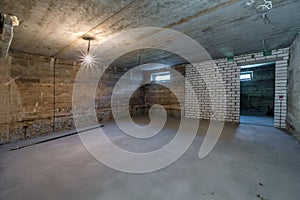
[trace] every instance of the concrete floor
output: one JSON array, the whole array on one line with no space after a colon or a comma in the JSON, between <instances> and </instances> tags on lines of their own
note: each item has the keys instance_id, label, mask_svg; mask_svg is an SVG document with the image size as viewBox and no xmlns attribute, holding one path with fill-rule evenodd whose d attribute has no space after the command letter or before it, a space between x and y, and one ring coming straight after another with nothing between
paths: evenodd
<instances>
[{"instance_id":1,"label":"concrete floor","mask_svg":"<svg viewBox=\"0 0 300 200\"><path fill-rule=\"evenodd\" d=\"M244 200L266 199L271 200L294 200L300 197L300 146L294 139L279 130L272 127L249 125L244 124L238 125L226 124L220 140L209 156L201 160L197 156L208 122L203 120L200 124L199 132L193 144L185 154L173 164L157 172L137 175L124 173L113 170L101 164L92 157L81 144L79 137L75 135L13 151L8 150L24 143L24 142L0 146L0 178L1 182L0 199L6 200L15 199L29 200L38 199L48 200L61 199L138 200L144 199L179 200L185 199L190 200L231 200L235 199ZM123 148L132 149L138 151L144 151L155 148L169 141L174 135L179 119L171 118L161 133L150 140L148 144L145 142L139 143L124 136L113 122L106 124L104 129L112 133L109 137L117 144ZM146 122L143 118L139 123Z\"/></svg>"},{"instance_id":2,"label":"concrete floor","mask_svg":"<svg viewBox=\"0 0 300 200\"><path fill-rule=\"evenodd\" d=\"M265 126L269 126L274 127L274 117L268 116L253 116L241 115L240 118L240 123L243 124L261 125Z\"/></svg>"}]
</instances>

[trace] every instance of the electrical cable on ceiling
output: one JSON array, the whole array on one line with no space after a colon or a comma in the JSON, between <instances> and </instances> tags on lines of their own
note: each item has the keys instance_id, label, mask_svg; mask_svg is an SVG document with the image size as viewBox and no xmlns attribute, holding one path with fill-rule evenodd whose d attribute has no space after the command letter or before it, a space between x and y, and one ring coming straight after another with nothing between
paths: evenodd
<instances>
[{"instance_id":1,"label":"electrical cable on ceiling","mask_svg":"<svg viewBox=\"0 0 300 200\"><path fill-rule=\"evenodd\" d=\"M266 40L264 38L262 42L263 44L263 51L266 52L268 51L266 45Z\"/></svg>"},{"instance_id":2,"label":"electrical cable on ceiling","mask_svg":"<svg viewBox=\"0 0 300 200\"><path fill-rule=\"evenodd\" d=\"M115 12L110 16L102 21L100 23L93 27L83 35L80 37L76 39L63 48L61 49L51 57L56 57L60 55L63 52L70 47L74 45L78 42L86 35L90 33L98 28L105 23L111 19L115 16L122 12L124 10L128 8L136 2L139 0L132 0L132 1L125 5Z\"/></svg>"},{"instance_id":3,"label":"electrical cable on ceiling","mask_svg":"<svg viewBox=\"0 0 300 200\"><path fill-rule=\"evenodd\" d=\"M267 15L267 13L263 13L263 17L265 24L270 23L271 23L271 21Z\"/></svg>"},{"instance_id":4,"label":"electrical cable on ceiling","mask_svg":"<svg viewBox=\"0 0 300 200\"><path fill-rule=\"evenodd\" d=\"M90 52L90 43L91 39L88 40L88 45L87 54L91 53Z\"/></svg>"},{"instance_id":5,"label":"electrical cable on ceiling","mask_svg":"<svg viewBox=\"0 0 300 200\"><path fill-rule=\"evenodd\" d=\"M1 12L0 14L0 34L3 34L4 28L4 16Z\"/></svg>"},{"instance_id":6,"label":"electrical cable on ceiling","mask_svg":"<svg viewBox=\"0 0 300 200\"><path fill-rule=\"evenodd\" d=\"M141 65L141 58L140 51L138 51L138 65Z\"/></svg>"},{"instance_id":7,"label":"electrical cable on ceiling","mask_svg":"<svg viewBox=\"0 0 300 200\"><path fill-rule=\"evenodd\" d=\"M0 13L0 35L1 39L0 54L0 58L4 58L7 57L12 41L13 37L14 27L19 25L19 21L16 16L12 16L14 15Z\"/></svg>"},{"instance_id":8,"label":"electrical cable on ceiling","mask_svg":"<svg viewBox=\"0 0 300 200\"><path fill-rule=\"evenodd\" d=\"M267 1L269 0L264 0L264 4L257 6L256 9L269 10L271 10L273 8L273 4L271 0ZM267 11L265 11L262 15L263 19L265 24L271 23L271 21L268 16L267 13ZM266 52L267 52L266 43L265 38L263 38L262 43L263 47L263 51ZM256 1L254 0L250 0L252 1L248 3L251 3L251 5Z\"/></svg>"},{"instance_id":9,"label":"electrical cable on ceiling","mask_svg":"<svg viewBox=\"0 0 300 200\"><path fill-rule=\"evenodd\" d=\"M258 6L257 5L257 9L262 8L263 10L268 9L269 10L273 8L273 5L271 0L270 1L266 0L264 0L264 3L266 3Z\"/></svg>"},{"instance_id":10,"label":"electrical cable on ceiling","mask_svg":"<svg viewBox=\"0 0 300 200\"><path fill-rule=\"evenodd\" d=\"M81 61L82 59L82 64L85 66L89 67L93 67L97 62L95 60L95 56L94 54L90 52L91 46L91 40L93 40L95 39L91 36L84 36L83 39L88 41L88 45L87 52L83 54L82 58Z\"/></svg>"},{"instance_id":11,"label":"electrical cable on ceiling","mask_svg":"<svg viewBox=\"0 0 300 200\"><path fill-rule=\"evenodd\" d=\"M263 3L262 0L248 0L245 4L246 6L250 6L254 8L256 8L256 10L263 11L264 13L262 15L263 19L265 24L270 23L271 23L271 21L267 15L267 12L273 8L273 4L272 0L263 0Z\"/></svg>"}]
</instances>

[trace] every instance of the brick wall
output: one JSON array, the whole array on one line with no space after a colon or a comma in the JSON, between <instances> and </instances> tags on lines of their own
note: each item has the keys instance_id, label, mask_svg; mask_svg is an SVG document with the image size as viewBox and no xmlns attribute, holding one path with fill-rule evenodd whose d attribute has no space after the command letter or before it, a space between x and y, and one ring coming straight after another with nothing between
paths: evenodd
<instances>
[{"instance_id":1,"label":"brick wall","mask_svg":"<svg viewBox=\"0 0 300 200\"><path fill-rule=\"evenodd\" d=\"M290 132L300 141L300 35L298 34L290 49L290 62L288 75L289 77L288 86L289 84L288 93L289 93L288 98L288 127Z\"/></svg>"},{"instance_id":2,"label":"brick wall","mask_svg":"<svg viewBox=\"0 0 300 200\"><path fill-rule=\"evenodd\" d=\"M233 122L239 122L239 103L240 88L239 79L240 69L236 63L230 63L225 60L227 59L219 59L212 62L206 62L198 63L191 65L187 65L186 70L186 81L190 82L195 93L198 97L199 106L200 108L198 113L194 108L197 103L193 101L189 98L190 92L186 87L185 100L185 116L189 118L211 119L222 120ZM226 102L222 99L226 94ZM214 98L211 98L210 94L214 94ZM212 106L215 106L214 114ZM218 95L221 95L220 99L218 99ZM224 86L223 91L221 86ZM222 107L220 106L225 105Z\"/></svg>"},{"instance_id":3,"label":"brick wall","mask_svg":"<svg viewBox=\"0 0 300 200\"><path fill-rule=\"evenodd\" d=\"M272 55L264 56L263 52L249 54L237 56L235 56L233 61L229 61L225 58L219 59L213 61L217 67L219 74L223 77L226 93L227 100L226 107L226 116L224 120L237 123L239 122L240 108L240 82L239 78L240 70L240 66L244 65L262 63L271 62L275 62L275 120L274 127L286 127L287 109L287 72L289 56L289 48L283 48L285 49L273 50ZM192 84L199 99L200 105L200 112L195 112L193 108L196 102L192 102L187 98L190 94L186 89L185 112L185 117L208 119L212 117L211 104L207 85L214 85L214 84L209 77L217 73L213 71L213 66L211 72L209 66L212 62L204 62L202 63L198 63L191 65L187 65L186 72L186 78L191 81ZM201 74L197 74L195 69L201 70ZM282 100L279 99L280 96L284 96ZM202 70L203 67L208 70Z\"/></svg>"}]
</instances>

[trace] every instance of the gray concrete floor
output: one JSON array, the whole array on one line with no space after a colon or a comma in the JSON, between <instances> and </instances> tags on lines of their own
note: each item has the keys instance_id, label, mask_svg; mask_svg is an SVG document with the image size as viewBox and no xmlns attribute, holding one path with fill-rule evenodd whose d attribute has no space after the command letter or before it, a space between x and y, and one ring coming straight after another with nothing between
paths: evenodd
<instances>
[{"instance_id":1,"label":"gray concrete floor","mask_svg":"<svg viewBox=\"0 0 300 200\"><path fill-rule=\"evenodd\" d=\"M240 118L240 123L243 124L261 125L265 126L269 126L273 127L274 125L274 117L268 116L253 116L241 115Z\"/></svg>"},{"instance_id":2,"label":"gray concrete floor","mask_svg":"<svg viewBox=\"0 0 300 200\"><path fill-rule=\"evenodd\" d=\"M244 124L240 125L226 124L221 137L213 151L204 159L200 160L197 156L203 137L208 125L208 121L201 121L198 135L193 144L185 154L173 164L159 171L146 174L128 174L116 171L105 166L94 159L86 150L81 143L77 135L67 137L45 143L27 147L16 151L8 150L25 142L0 146L0 178L1 182L0 199L6 200L15 199L40 199L47 200L60 199L139 200L157 199L164 200L249 200L261 199L276 200L294 200L300 197L300 145L291 137L279 130L272 127L249 125ZM109 137L117 144L123 148L132 149L138 151L144 151L157 148L161 145L166 143L173 137L179 122L177 118L171 118L162 132L150 140L149 143L132 140L123 135L113 122L106 124L104 129L112 133ZM138 123L142 123L148 120L142 119Z\"/></svg>"}]
</instances>

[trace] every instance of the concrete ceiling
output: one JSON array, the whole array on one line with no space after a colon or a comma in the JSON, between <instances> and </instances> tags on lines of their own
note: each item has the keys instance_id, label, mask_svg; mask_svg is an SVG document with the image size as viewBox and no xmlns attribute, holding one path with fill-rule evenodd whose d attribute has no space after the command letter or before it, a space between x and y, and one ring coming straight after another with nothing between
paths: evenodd
<instances>
[{"instance_id":1,"label":"concrete ceiling","mask_svg":"<svg viewBox=\"0 0 300 200\"><path fill-rule=\"evenodd\" d=\"M92 48L97 48L103 41L108 40L112 36L122 31L140 27L162 27L176 30L189 36L201 44L213 58L217 58L261 51L286 47L291 44L296 34L300 29L300 0L273 0L273 9L267 11L268 21L262 18L264 11L256 9L256 6L262 4L263 0L258 0L251 6L246 5L247 0L124 0L45 0L0 0L0 12L16 15L21 21L20 27L16 27L11 51L32 53L42 55L77 59L87 46L87 42L81 39L81 35L88 34L94 35L98 39L92 42ZM186 62L182 57L166 51L151 49L144 49L139 52L144 63L151 62L158 62L171 65ZM116 60L113 65L136 66L138 58L138 52L132 51ZM112 47L105 45L105 51L109 52L118 45L124 45L112 41ZM136 42L133 38L123 38L130 43Z\"/></svg>"}]
</instances>

